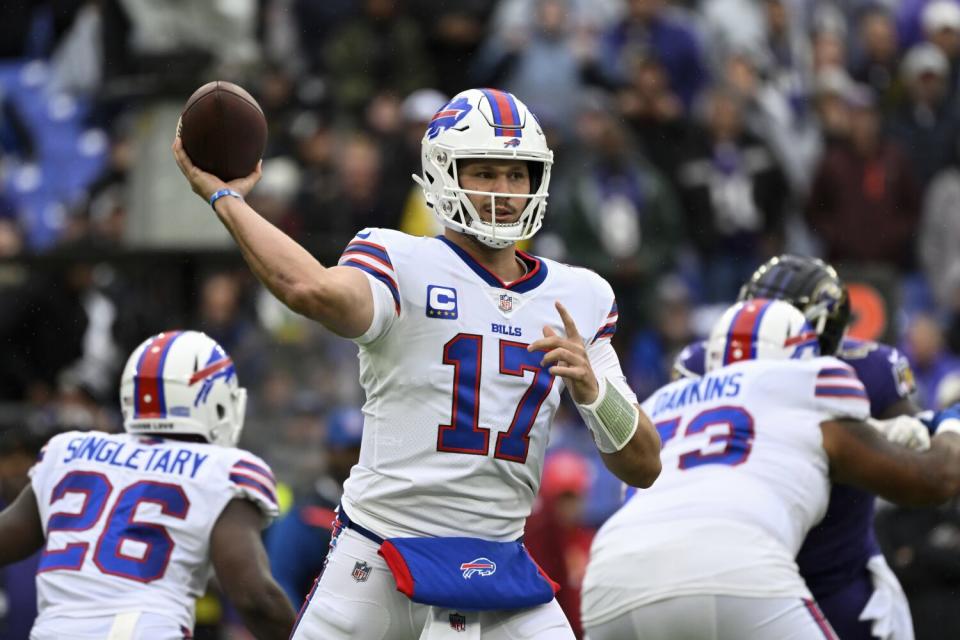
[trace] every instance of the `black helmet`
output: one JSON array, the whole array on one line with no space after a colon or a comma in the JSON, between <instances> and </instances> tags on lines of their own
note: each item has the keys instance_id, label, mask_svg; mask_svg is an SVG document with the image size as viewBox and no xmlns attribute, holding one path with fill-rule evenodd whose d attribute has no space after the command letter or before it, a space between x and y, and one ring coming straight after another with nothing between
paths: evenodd
<instances>
[{"instance_id":1,"label":"black helmet","mask_svg":"<svg viewBox=\"0 0 960 640\"><path fill-rule=\"evenodd\" d=\"M737 301L755 298L772 298L788 301L802 312L818 334L821 353L825 355L836 354L851 315L849 298L846 288L834 268L817 258L785 254L774 258L761 265L741 288Z\"/></svg>"}]
</instances>

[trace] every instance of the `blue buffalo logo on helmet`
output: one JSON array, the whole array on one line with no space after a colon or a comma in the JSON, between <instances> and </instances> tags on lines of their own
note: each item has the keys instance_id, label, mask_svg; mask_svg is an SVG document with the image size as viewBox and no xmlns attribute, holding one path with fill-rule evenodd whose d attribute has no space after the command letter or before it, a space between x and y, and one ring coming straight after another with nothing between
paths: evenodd
<instances>
[{"instance_id":1,"label":"blue buffalo logo on helmet","mask_svg":"<svg viewBox=\"0 0 960 640\"><path fill-rule=\"evenodd\" d=\"M493 575L496 571L496 564L488 558L480 557L469 562L465 562L460 565L460 569L464 579L469 579L475 575L483 577Z\"/></svg>"},{"instance_id":2,"label":"blue buffalo logo on helmet","mask_svg":"<svg viewBox=\"0 0 960 640\"><path fill-rule=\"evenodd\" d=\"M428 139L433 139L438 136L441 132L457 125L473 108L466 97L462 97L454 99L439 110L432 118L428 126L426 134Z\"/></svg>"}]
</instances>

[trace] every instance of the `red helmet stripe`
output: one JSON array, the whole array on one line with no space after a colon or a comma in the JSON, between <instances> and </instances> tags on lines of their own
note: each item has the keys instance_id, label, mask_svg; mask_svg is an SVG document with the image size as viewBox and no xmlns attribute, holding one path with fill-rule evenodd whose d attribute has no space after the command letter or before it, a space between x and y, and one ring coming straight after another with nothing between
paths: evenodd
<instances>
[{"instance_id":1,"label":"red helmet stripe","mask_svg":"<svg viewBox=\"0 0 960 640\"><path fill-rule=\"evenodd\" d=\"M739 361L757 358L756 349L756 341L760 320L771 302L764 300L752 300L744 303L733 319L727 338L723 364L727 365Z\"/></svg>"},{"instance_id":2,"label":"red helmet stripe","mask_svg":"<svg viewBox=\"0 0 960 640\"><path fill-rule=\"evenodd\" d=\"M171 344L183 332L175 331L158 335L151 343L147 345L140 357L134 377L135 418L159 418L166 417L166 411L162 377L163 365Z\"/></svg>"}]
</instances>

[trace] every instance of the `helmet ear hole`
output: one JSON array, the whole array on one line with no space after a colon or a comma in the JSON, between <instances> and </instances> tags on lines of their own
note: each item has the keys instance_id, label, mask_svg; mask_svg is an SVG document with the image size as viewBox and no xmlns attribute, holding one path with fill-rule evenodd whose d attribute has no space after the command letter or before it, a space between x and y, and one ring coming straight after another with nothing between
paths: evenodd
<instances>
[{"instance_id":1,"label":"helmet ear hole","mask_svg":"<svg viewBox=\"0 0 960 640\"><path fill-rule=\"evenodd\" d=\"M217 415L219 420L223 420L226 415L226 408L221 404L217 404L216 407Z\"/></svg>"}]
</instances>

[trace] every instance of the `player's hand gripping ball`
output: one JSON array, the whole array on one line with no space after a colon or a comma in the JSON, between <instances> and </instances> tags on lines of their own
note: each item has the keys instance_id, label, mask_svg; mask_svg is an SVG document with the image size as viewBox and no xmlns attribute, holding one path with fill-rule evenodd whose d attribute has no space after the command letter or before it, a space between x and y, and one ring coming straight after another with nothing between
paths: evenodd
<instances>
[{"instance_id":1,"label":"player's hand gripping ball","mask_svg":"<svg viewBox=\"0 0 960 640\"><path fill-rule=\"evenodd\" d=\"M178 124L178 133L185 151L194 165L226 182L247 176L253 172L261 158L265 149L267 134L267 124L262 110L256 101L247 91L235 84L224 81L214 81L204 85L192 94L186 103Z\"/></svg>"}]
</instances>

